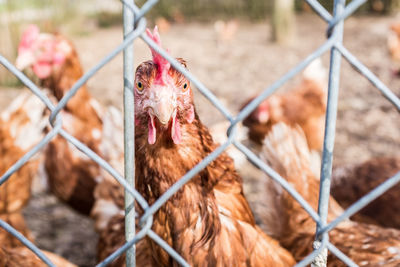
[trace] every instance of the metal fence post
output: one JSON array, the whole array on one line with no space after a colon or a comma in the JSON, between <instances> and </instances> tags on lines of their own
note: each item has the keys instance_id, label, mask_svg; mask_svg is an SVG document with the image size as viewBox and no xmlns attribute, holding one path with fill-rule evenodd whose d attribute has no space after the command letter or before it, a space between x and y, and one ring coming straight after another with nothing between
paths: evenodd
<instances>
[{"instance_id":1,"label":"metal fence post","mask_svg":"<svg viewBox=\"0 0 400 267\"><path fill-rule=\"evenodd\" d=\"M134 138L134 100L133 85L134 81L133 58L134 54L133 47L133 42L123 50L123 59L124 95L124 175L127 182L133 189L135 185ZM127 242L133 239L135 235L135 209L133 196L125 191L125 237ZM124 39L134 28L134 15L132 10L127 5L123 5L123 29ZM135 257L135 245L134 245L126 251L126 267L132 267L136 266ZM134 0L126 0L130 5L134 5Z\"/></svg>"},{"instance_id":2,"label":"metal fence post","mask_svg":"<svg viewBox=\"0 0 400 267\"><path fill-rule=\"evenodd\" d=\"M318 213L320 216L320 224L317 224L317 233L326 225L328 213L330 193L330 189L332 169L333 152L335 137L335 133L339 87L341 63L341 54L334 45L331 49L331 54L329 78L328 91L328 98L325 122L325 132L323 150L321 171L320 188L319 194ZM332 33L335 43L341 43L343 38L343 19L334 28ZM327 262L327 249L324 249L323 252L314 259L312 266L319 267L326 266ZM334 0L334 17L340 16L344 10L346 0ZM318 249L321 244L322 236L317 234L315 243L314 244L314 249Z\"/></svg>"}]
</instances>

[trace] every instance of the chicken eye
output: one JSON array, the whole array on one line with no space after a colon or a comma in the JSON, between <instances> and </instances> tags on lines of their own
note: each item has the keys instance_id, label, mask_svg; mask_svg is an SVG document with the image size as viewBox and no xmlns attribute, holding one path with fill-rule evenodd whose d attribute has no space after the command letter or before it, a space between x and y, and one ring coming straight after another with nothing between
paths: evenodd
<instances>
[{"instance_id":1,"label":"chicken eye","mask_svg":"<svg viewBox=\"0 0 400 267\"><path fill-rule=\"evenodd\" d=\"M188 88L188 86L186 82L183 86L183 91L186 91Z\"/></svg>"},{"instance_id":2,"label":"chicken eye","mask_svg":"<svg viewBox=\"0 0 400 267\"><path fill-rule=\"evenodd\" d=\"M140 93L143 89L143 84L141 82L137 82L136 86L137 86L138 91L140 91Z\"/></svg>"}]
</instances>

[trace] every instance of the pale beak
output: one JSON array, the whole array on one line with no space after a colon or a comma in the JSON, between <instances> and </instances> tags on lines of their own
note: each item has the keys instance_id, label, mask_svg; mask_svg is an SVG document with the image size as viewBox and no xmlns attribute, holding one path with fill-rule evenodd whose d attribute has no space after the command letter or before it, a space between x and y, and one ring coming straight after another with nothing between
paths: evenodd
<instances>
[{"instance_id":1,"label":"pale beak","mask_svg":"<svg viewBox=\"0 0 400 267\"><path fill-rule=\"evenodd\" d=\"M162 99L157 103L155 104L153 108L154 114L157 117L161 124L165 125L168 123L171 118L175 108L172 102L167 99Z\"/></svg>"},{"instance_id":2,"label":"pale beak","mask_svg":"<svg viewBox=\"0 0 400 267\"><path fill-rule=\"evenodd\" d=\"M16 68L22 71L23 70L28 67L32 65L34 65L33 64L35 60L33 53L29 52L24 52L19 54L16 60Z\"/></svg>"},{"instance_id":3,"label":"pale beak","mask_svg":"<svg viewBox=\"0 0 400 267\"><path fill-rule=\"evenodd\" d=\"M176 108L176 99L172 88L161 86L157 86L154 90L155 92L151 107L151 108L161 124L166 125L170 120L171 119Z\"/></svg>"}]
</instances>

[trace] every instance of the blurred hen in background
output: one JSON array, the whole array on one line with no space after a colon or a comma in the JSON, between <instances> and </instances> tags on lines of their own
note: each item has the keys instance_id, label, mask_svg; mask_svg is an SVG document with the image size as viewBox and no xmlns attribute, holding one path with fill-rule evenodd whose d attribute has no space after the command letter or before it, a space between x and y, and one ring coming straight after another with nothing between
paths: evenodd
<instances>
[{"instance_id":1,"label":"blurred hen in background","mask_svg":"<svg viewBox=\"0 0 400 267\"><path fill-rule=\"evenodd\" d=\"M308 146L313 152L312 167L314 174L319 175L320 167L320 153L322 149L324 133L324 128L327 92L327 72L320 59L316 59L306 68L302 74L302 79L301 83L291 90L281 94L274 94L270 96L259 105L248 117L243 120L243 125L248 127L248 138L255 143L258 149L275 123L283 122L289 125L294 126L299 125L303 130L307 139ZM255 98L254 96L243 105L242 109Z\"/></svg>"},{"instance_id":2,"label":"blurred hen in background","mask_svg":"<svg viewBox=\"0 0 400 267\"><path fill-rule=\"evenodd\" d=\"M322 65L321 59L318 59L313 62L303 71L301 83L290 91L280 94L273 94L261 103L242 123L249 128L248 134L250 139L259 145L261 145L265 137L275 123L282 122L293 126L298 125L302 128L306 135L308 145L311 150L322 151L324 128L324 117L326 108L327 86L327 75L326 70ZM244 104L243 108L252 101L256 97L253 97Z\"/></svg>"},{"instance_id":3,"label":"blurred hen in background","mask_svg":"<svg viewBox=\"0 0 400 267\"><path fill-rule=\"evenodd\" d=\"M19 69L32 68L34 73L40 80L42 86L49 89L53 96L60 101L74 84L82 77L83 71L77 52L71 41L58 33L52 34L40 33L38 26L30 25L22 35L18 51L16 65ZM47 147L45 154L45 167L50 187L54 194L77 210L85 214L89 214L94 202L93 191L95 186L103 177L100 167L93 161L60 136L55 136ZM116 163L120 164L119 157L122 157L122 144L113 146L115 142L121 143L118 127L112 128L113 124L120 125L122 120L121 115L115 108L103 109L100 105L90 94L87 88L84 84L69 101L61 112L64 129L96 153L112 161L111 157L117 157ZM113 144L111 149L109 143ZM115 167L121 169L120 165Z\"/></svg>"}]
</instances>

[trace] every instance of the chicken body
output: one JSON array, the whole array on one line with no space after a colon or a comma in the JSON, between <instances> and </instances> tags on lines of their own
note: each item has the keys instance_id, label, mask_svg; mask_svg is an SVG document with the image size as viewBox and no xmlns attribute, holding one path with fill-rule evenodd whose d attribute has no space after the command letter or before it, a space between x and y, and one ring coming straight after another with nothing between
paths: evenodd
<instances>
[{"instance_id":1,"label":"chicken body","mask_svg":"<svg viewBox=\"0 0 400 267\"><path fill-rule=\"evenodd\" d=\"M223 154L197 175L178 192L155 214L153 230L165 240L193 266L244 266L248 263L252 266L291 266L293 262L290 254L279 246L278 242L267 236L256 226L249 206L243 194L241 179L234 169L233 161L227 155ZM185 138L180 146L168 144L164 139L152 146L147 144L146 133L137 131L136 138L136 170L137 188L151 204L159 197L182 176L216 148L207 130L197 119L190 125L182 126ZM155 262L162 266L170 266L173 262L170 256L150 240Z\"/></svg>"},{"instance_id":2,"label":"chicken body","mask_svg":"<svg viewBox=\"0 0 400 267\"><path fill-rule=\"evenodd\" d=\"M113 180L104 180L97 185L94 193L95 199L95 203L91 213L91 215L95 222L95 228L99 235L99 240L97 248L98 260L102 261L119 248L126 242L124 237L125 235L124 199L124 189L119 183ZM141 267L154 266L152 261L151 252L147 240L143 239L136 244L136 264ZM112 262L109 266L125 266L125 255L123 255ZM138 212L141 210L137 205L134 211ZM136 226L137 232L140 228L138 222L136 222Z\"/></svg>"},{"instance_id":3,"label":"chicken body","mask_svg":"<svg viewBox=\"0 0 400 267\"><path fill-rule=\"evenodd\" d=\"M33 241L33 239L29 230L26 225L25 221L21 213L17 212L18 213L14 213L0 214L0 220L4 221L15 229L27 238L28 240ZM23 244L15 237L9 233L4 229L0 227L0 246L4 247L8 247L10 248L23 246Z\"/></svg>"},{"instance_id":4,"label":"chicken body","mask_svg":"<svg viewBox=\"0 0 400 267\"><path fill-rule=\"evenodd\" d=\"M0 114L0 156L2 160L0 162L0 177L30 149L39 142L42 137L44 136L42 132L46 124L45 119L41 116L44 110L44 106L36 96L28 92L24 92L17 96L6 110ZM40 156L34 156L11 176L4 184L0 186L0 214L19 212L29 200L31 193L31 184L34 177L36 176L39 163Z\"/></svg>"},{"instance_id":5,"label":"chicken body","mask_svg":"<svg viewBox=\"0 0 400 267\"><path fill-rule=\"evenodd\" d=\"M99 262L102 261L124 244L125 240L124 236L125 234L124 211L124 188L116 182L105 180L97 185L94 192L95 202L90 216L94 219L95 225L95 230L99 235L99 239L97 247L97 257ZM125 254L111 263L110 266L125 266ZM137 266L143 266L137 259ZM136 255L140 255L137 252Z\"/></svg>"},{"instance_id":6,"label":"chicken body","mask_svg":"<svg viewBox=\"0 0 400 267\"><path fill-rule=\"evenodd\" d=\"M389 178L397 174L400 170L400 158L394 157L381 157L379 158L373 158L363 163L340 166L333 169L332 175L331 194L345 209L369 192ZM368 205L353 217L354 220L372 223L386 227L390 227L400 229L400 207L393 203L398 203L400 194L400 185L397 184L381 196Z\"/></svg>"},{"instance_id":7,"label":"chicken body","mask_svg":"<svg viewBox=\"0 0 400 267\"><path fill-rule=\"evenodd\" d=\"M46 149L45 166L49 181L50 188L59 198L67 203L77 210L85 214L89 213L94 202L93 191L96 184L96 178L100 176L99 166L94 162L67 142L63 137L57 136L51 141ZM71 98L62 114L63 118L63 127L71 134L95 152L100 154L101 128L101 120L97 111L93 106L94 103L85 85L80 88L75 96ZM69 55L65 58L65 62L47 78L42 80L43 86L51 89L55 97L60 100L73 85L83 74L76 51L73 49ZM56 38L63 38L60 35Z\"/></svg>"},{"instance_id":8,"label":"chicken body","mask_svg":"<svg viewBox=\"0 0 400 267\"><path fill-rule=\"evenodd\" d=\"M317 209L318 201L319 182L310 169L310 154L306 142L305 137L300 128L292 129L282 123L275 125L266 139L262 154L272 167L294 187L313 208ZM398 266L400 262L400 231L352 221L346 219L329 233L330 242L360 266ZM266 179L265 186L267 190L266 194L272 194L276 196L273 203L269 200L270 207L277 209L277 211L271 211L270 214L279 214L275 218L280 223L270 224L271 218L264 219L264 223L271 226L270 231L277 233L276 237L295 257L299 261L312 252L312 243L315 237L316 224L304 209L284 190L270 179ZM332 220L344 211L331 196L329 203L328 221ZM328 255L328 266L346 266L342 262L331 254Z\"/></svg>"}]
</instances>

